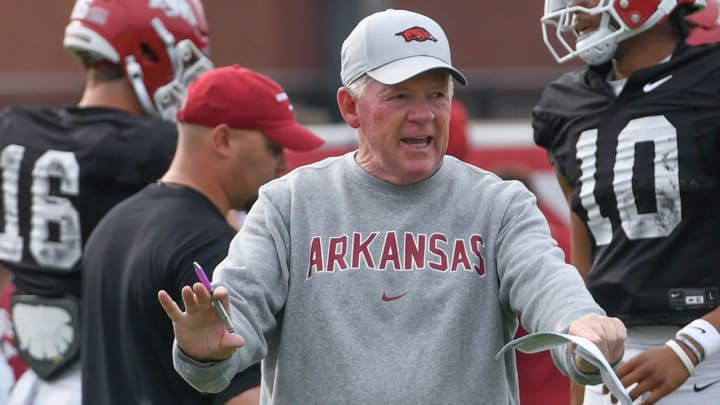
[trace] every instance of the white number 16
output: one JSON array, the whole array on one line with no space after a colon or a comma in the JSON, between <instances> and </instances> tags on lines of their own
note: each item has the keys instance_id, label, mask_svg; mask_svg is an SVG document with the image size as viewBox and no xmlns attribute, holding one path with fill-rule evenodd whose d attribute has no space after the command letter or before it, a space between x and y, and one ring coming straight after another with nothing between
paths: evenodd
<instances>
[{"instance_id":1,"label":"white number 16","mask_svg":"<svg viewBox=\"0 0 720 405\"><path fill-rule=\"evenodd\" d=\"M59 191L65 195L77 195L79 191L79 167L74 154L70 152L48 150L40 156L34 165L32 173L29 249L33 257L38 264L64 270L70 270L81 256L81 232L79 214L68 198L50 194L50 178L59 179ZM2 202L4 209L4 228L0 234L0 259L12 262L21 262L24 242L19 233L19 212L18 201L20 168L25 150L23 146L11 144L4 148L0 154L0 167L2 171ZM59 241L51 241L49 237L49 223L59 224Z\"/></svg>"}]
</instances>

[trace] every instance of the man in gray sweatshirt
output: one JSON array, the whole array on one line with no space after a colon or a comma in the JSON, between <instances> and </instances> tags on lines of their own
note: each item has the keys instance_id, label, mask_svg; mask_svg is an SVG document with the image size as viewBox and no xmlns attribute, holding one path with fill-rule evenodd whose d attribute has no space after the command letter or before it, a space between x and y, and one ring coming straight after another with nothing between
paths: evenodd
<instances>
[{"instance_id":1,"label":"man in gray sweatshirt","mask_svg":"<svg viewBox=\"0 0 720 405\"><path fill-rule=\"evenodd\" d=\"M174 325L176 340L173 355L176 370L199 391L219 392L236 373L262 359L262 404L518 404L518 392L514 353L495 361L494 356L513 336L521 312L526 330L563 332L591 339L613 363L621 357L626 330L618 319L608 318L590 296L576 269L566 264L532 195L521 183L503 181L493 174L445 155L454 79L465 85L465 76L451 64L449 43L441 27L429 17L403 10L388 10L365 17L344 41L341 54L343 86L337 91L338 106L346 122L358 131L359 150L300 168L262 187L258 200L213 276L216 288L211 293L200 284L183 288L184 311L162 290L158 297ZM565 346L553 349L553 357L560 370L582 384L600 382L596 369ZM229 333L211 303L211 294L229 310L235 333Z\"/></svg>"}]
</instances>

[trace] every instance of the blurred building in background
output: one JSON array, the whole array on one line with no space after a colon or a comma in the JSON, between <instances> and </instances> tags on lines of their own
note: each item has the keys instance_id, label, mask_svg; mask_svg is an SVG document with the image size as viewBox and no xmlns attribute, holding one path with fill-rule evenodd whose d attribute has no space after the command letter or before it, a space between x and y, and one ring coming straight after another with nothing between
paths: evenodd
<instances>
[{"instance_id":1,"label":"blurred building in background","mask_svg":"<svg viewBox=\"0 0 720 405\"><path fill-rule=\"evenodd\" d=\"M470 80L469 87L457 89L457 95L466 105L472 118L529 118L530 110L547 82L573 66L556 66L543 44L539 22L543 9L543 1L507 2L483 2L468 0L308 0L299 1L277 0L205 0L204 4L210 26L212 59L219 65L239 63L271 76L287 89L302 121L308 123L340 121L334 99L339 83L339 51L342 41L359 19L372 12L390 8L406 8L432 16L444 27L453 48L454 63L464 71ZM62 48L63 31L75 0L31 1L5 1L0 24L0 41L4 54L0 61L0 107L13 103L41 103L60 104L77 102L82 88L83 76L75 60ZM147 0L171 3L178 0Z\"/></svg>"},{"instance_id":2,"label":"blurred building in background","mask_svg":"<svg viewBox=\"0 0 720 405\"><path fill-rule=\"evenodd\" d=\"M546 85L565 71L578 67L580 63L557 65L544 45L539 21L543 12L544 1L494 2L467 0L204 0L211 40L211 56L216 65L241 64L273 77L288 91L300 121L311 126L329 140L325 147L313 154L297 155L289 153L290 164L296 165L347 151L356 146L356 137L353 131L341 122L336 105L336 91L339 85L339 54L342 41L359 20L370 13L388 8L410 9L430 16L442 25L451 42L454 64L463 70L470 82L467 87L456 86L456 96L467 108L470 120L468 161L491 170L510 163L521 163L533 172L532 181L541 198L548 197L554 210L567 212L545 153L533 144L530 123L531 110ZM83 88L84 76L75 59L62 46L63 31L75 1L70 0L5 1L0 20L0 49L4 50L0 63L0 108L15 103L73 104L77 102ZM711 5L699 22L715 35L717 21L717 0L710 0ZM158 3L173 3L180 0L147 0Z\"/></svg>"},{"instance_id":3,"label":"blurred building in background","mask_svg":"<svg viewBox=\"0 0 720 405\"><path fill-rule=\"evenodd\" d=\"M484 168L492 169L518 161L533 172L532 180L541 197L547 195L561 213L566 211L545 153L534 145L529 121L532 108L545 85L562 73L579 65L557 65L544 45L539 21L543 11L543 1L493 2L466 0L204 0L211 40L211 56L216 65L241 64L273 77L288 91L300 121L311 126L329 141L322 149L310 154L288 154L292 166L345 152L356 146L356 134L341 121L336 105L336 91L339 85L339 54L342 41L359 20L370 13L388 8L403 8L429 15L442 25L451 42L454 64L463 70L470 82L468 87L456 86L456 97L466 105L471 122L467 160ZM0 47L5 51L0 61L0 108L14 103L75 104L80 97L85 78L75 59L62 46L63 32L75 0L29 0L5 2L0 20ZM173 3L179 0L147 0L158 3Z\"/></svg>"}]
</instances>

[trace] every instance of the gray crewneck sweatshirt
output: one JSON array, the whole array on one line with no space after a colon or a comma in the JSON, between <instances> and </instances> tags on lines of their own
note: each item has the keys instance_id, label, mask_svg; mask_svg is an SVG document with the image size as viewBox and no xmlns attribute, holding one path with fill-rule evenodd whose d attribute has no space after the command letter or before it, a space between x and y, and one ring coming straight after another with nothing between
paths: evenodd
<instances>
[{"instance_id":1,"label":"gray crewneck sweatshirt","mask_svg":"<svg viewBox=\"0 0 720 405\"><path fill-rule=\"evenodd\" d=\"M233 374L262 359L262 404L515 404L519 402L514 352L497 361L493 356L514 336L519 312L527 330L565 332L572 321L588 314L605 314L589 295L577 270L566 264L533 195L519 182L503 181L493 174L446 155L440 169L425 181L401 187L373 177L356 165L353 152L297 169L263 187L242 228L229 247L228 257L215 269L214 282L230 288L233 323L247 343L229 359L215 363L198 363L174 348L175 367L186 380L200 391L216 392L225 387ZM599 376L579 373L566 347L553 350L553 357L559 369L582 383L599 383Z\"/></svg>"}]
</instances>

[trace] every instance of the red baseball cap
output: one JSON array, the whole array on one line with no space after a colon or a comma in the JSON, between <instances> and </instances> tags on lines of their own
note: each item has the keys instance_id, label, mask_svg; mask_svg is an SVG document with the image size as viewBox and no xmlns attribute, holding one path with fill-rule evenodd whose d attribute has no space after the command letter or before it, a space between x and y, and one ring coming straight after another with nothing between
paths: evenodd
<instances>
[{"instance_id":1,"label":"red baseball cap","mask_svg":"<svg viewBox=\"0 0 720 405\"><path fill-rule=\"evenodd\" d=\"M177 114L177 121L209 127L225 124L234 129L242 129L259 130L265 135L285 148L297 151L303 151L315 149L324 143L323 139L297 122L289 99L285 91L278 83L266 76L247 68L237 65L214 68L203 74L189 86L185 102Z\"/></svg>"}]
</instances>

